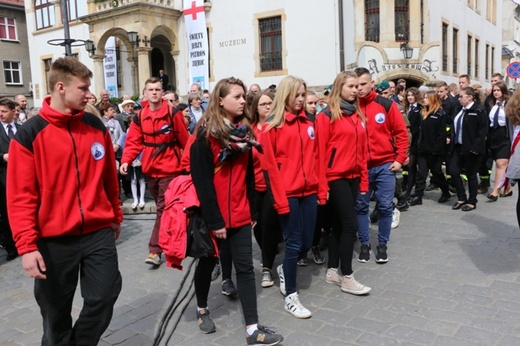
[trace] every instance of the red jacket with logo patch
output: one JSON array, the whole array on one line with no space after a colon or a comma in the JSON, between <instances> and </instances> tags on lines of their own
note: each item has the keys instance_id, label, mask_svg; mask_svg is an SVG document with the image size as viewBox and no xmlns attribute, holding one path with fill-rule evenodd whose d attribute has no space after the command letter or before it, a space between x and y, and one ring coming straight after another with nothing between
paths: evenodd
<instances>
[{"instance_id":1,"label":"red jacket with logo patch","mask_svg":"<svg viewBox=\"0 0 520 346\"><path fill-rule=\"evenodd\" d=\"M115 157L110 135L102 121L94 115L82 111L72 114L62 114L49 107L50 97L46 97L38 116L30 119L18 129L15 139L10 142L9 159L7 178L7 202L11 227L18 251L21 255L37 250L37 239L57 236L85 234L109 227L114 223L121 223L123 219L119 197L119 185L115 163Z\"/></svg>"},{"instance_id":2,"label":"red jacket with logo patch","mask_svg":"<svg viewBox=\"0 0 520 346\"><path fill-rule=\"evenodd\" d=\"M167 102L162 102L162 107L156 111L151 111L147 100L141 102L142 108L141 112L135 116L130 125L126 140L121 163L126 163L130 165L140 152L143 151L142 160L142 169L144 174L153 178L159 178L171 176L175 176L181 173L181 153L184 148L189 137L182 112L170 107ZM173 131L171 128L173 124Z\"/></svg>"},{"instance_id":3,"label":"red jacket with logo patch","mask_svg":"<svg viewBox=\"0 0 520 346\"><path fill-rule=\"evenodd\" d=\"M370 94L363 98L359 98L358 101L360 108L367 120L368 140L368 168L376 167L389 162L397 161L402 164L407 159L408 141L408 134L405 122L395 102L378 95L373 89Z\"/></svg>"},{"instance_id":4,"label":"red jacket with logo patch","mask_svg":"<svg viewBox=\"0 0 520 346\"><path fill-rule=\"evenodd\" d=\"M264 152L260 160L263 170L267 173L266 182L273 194L274 200L274 206L279 215L289 213L288 197L303 197L318 193L318 178L316 172L316 154L314 130L313 123L308 119L304 110L297 115L286 112L284 125L277 128L272 128L266 131L268 124L264 124L263 131L260 141Z\"/></svg>"},{"instance_id":5,"label":"red jacket with logo patch","mask_svg":"<svg viewBox=\"0 0 520 346\"><path fill-rule=\"evenodd\" d=\"M322 112L316 117L316 138L318 150L318 174L319 182L318 199L321 204L325 204L327 199L327 194L329 190L328 182L339 179L353 179L360 178L359 188L360 192L368 192L368 174L367 161L368 157L366 128L362 120L357 113L350 115L345 114L338 120L332 122L329 115Z\"/></svg>"}]
</instances>

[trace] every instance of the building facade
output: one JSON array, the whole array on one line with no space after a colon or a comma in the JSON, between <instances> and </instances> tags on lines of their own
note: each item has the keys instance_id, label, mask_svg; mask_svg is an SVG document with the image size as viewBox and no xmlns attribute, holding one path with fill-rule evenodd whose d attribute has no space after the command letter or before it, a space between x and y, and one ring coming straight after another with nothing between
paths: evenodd
<instances>
[{"instance_id":1,"label":"building facade","mask_svg":"<svg viewBox=\"0 0 520 346\"><path fill-rule=\"evenodd\" d=\"M305 79L310 88L321 90L332 82L339 71L362 66L369 68L375 80L406 78L410 85L432 85L437 81L455 82L460 74L469 74L472 82L487 85L493 72L501 72L502 22L502 0L336 0L326 1L310 0L303 2L284 0L251 1L247 2L204 0L201 10L205 14L208 39L208 63L210 87L220 79L231 76L239 77L247 84L257 83L264 87L278 83L285 75L296 75ZM51 40L64 37L60 5L65 1L69 4L71 39L92 40L96 51L87 52L84 47L73 47L72 53L94 71L92 91L97 94L105 88L103 59L108 51L115 48L118 80L118 94L139 95L147 78L158 75L159 69L164 69L169 77L170 83L181 95L187 93L190 85L188 63L188 46L182 0L89 0L85 3L76 0L25 0L27 21L31 37L31 63L35 99L38 103L48 92L45 76L51 61L64 54L63 47L46 44ZM116 39L114 46L106 46L112 36Z\"/></svg>"},{"instance_id":2,"label":"building facade","mask_svg":"<svg viewBox=\"0 0 520 346\"><path fill-rule=\"evenodd\" d=\"M0 77L0 97L7 97L11 98L18 94L22 94L29 98L32 90L29 53L29 47L24 7L23 0L0 0L0 60L2 64L2 73Z\"/></svg>"}]
</instances>

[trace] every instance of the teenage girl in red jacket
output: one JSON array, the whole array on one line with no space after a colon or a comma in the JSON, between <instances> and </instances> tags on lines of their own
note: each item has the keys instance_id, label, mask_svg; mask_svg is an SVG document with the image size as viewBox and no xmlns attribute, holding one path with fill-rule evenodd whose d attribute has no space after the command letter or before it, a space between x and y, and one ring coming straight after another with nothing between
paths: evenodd
<instances>
[{"instance_id":1,"label":"teenage girl in red jacket","mask_svg":"<svg viewBox=\"0 0 520 346\"><path fill-rule=\"evenodd\" d=\"M326 277L326 282L341 286L341 291L357 295L367 294L372 289L356 281L353 275L352 264L353 251L358 229L355 205L358 193L364 194L368 191L367 146L366 122L356 102L358 79L356 73L343 71L336 77L329 98L329 106L320 112L316 119L316 137L318 148L318 172L319 184L318 197L320 205L324 205L328 199L332 211L334 224L333 233ZM337 271L341 261L341 274Z\"/></svg>"},{"instance_id":2,"label":"teenage girl in red jacket","mask_svg":"<svg viewBox=\"0 0 520 346\"><path fill-rule=\"evenodd\" d=\"M237 276L237 285L247 331L247 344L265 344L274 345L283 341L283 337L258 324L256 289L252 255L251 225L252 221L250 205L254 187L254 180L251 147L260 145L254 140L253 131L248 119L245 103L246 88L239 79L232 77L218 81L212 94L208 109L200 120L194 132L195 140L190 148L190 166L194 185L200 201L201 213L208 226L220 243L226 243L231 253ZM194 281L197 300L197 319L200 330L204 333L216 332L216 328L209 314L207 301L211 280L211 274L217 260L213 257L201 257L199 261L195 273Z\"/></svg>"},{"instance_id":3,"label":"teenage girl in red jacket","mask_svg":"<svg viewBox=\"0 0 520 346\"><path fill-rule=\"evenodd\" d=\"M280 291L285 297L285 310L299 318L310 318L312 313L300 303L296 287L297 263L300 253L308 251L311 247L313 239L316 215L318 181L315 169L316 164L314 126L312 122L307 118L304 107L306 92L306 85L303 80L292 76L287 76L279 83L269 117L264 125L264 131L260 139L265 153L260 160L266 175L267 183L274 198L274 206L280 217L280 222L285 241L285 255L283 263L277 269L280 280Z\"/></svg>"}]
</instances>

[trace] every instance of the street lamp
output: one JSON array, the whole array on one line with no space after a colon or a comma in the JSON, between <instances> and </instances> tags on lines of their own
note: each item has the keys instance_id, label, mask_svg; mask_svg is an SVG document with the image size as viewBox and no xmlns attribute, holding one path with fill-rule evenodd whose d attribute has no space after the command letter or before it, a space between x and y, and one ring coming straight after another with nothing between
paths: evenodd
<instances>
[{"instance_id":1,"label":"street lamp","mask_svg":"<svg viewBox=\"0 0 520 346\"><path fill-rule=\"evenodd\" d=\"M131 31L126 34L128 34L128 38L133 47L137 48L139 45L140 40L137 32L133 31Z\"/></svg>"},{"instance_id":2,"label":"street lamp","mask_svg":"<svg viewBox=\"0 0 520 346\"><path fill-rule=\"evenodd\" d=\"M95 50L96 50L95 46L92 40L85 40L85 48L89 54L90 58L91 57L95 54Z\"/></svg>"},{"instance_id":3,"label":"street lamp","mask_svg":"<svg viewBox=\"0 0 520 346\"><path fill-rule=\"evenodd\" d=\"M408 42L403 42L402 44L401 42L400 48L403 53L404 60L405 59L411 59L413 54L413 48L412 48L408 46Z\"/></svg>"}]
</instances>

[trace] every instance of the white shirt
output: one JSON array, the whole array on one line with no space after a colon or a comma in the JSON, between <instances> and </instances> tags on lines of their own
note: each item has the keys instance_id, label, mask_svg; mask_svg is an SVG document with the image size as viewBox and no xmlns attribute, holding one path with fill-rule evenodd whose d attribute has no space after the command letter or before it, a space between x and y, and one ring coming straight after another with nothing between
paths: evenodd
<instances>
[{"instance_id":1,"label":"white shirt","mask_svg":"<svg viewBox=\"0 0 520 346\"><path fill-rule=\"evenodd\" d=\"M460 117L462 117L461 121L460 119L461 126L459 134L459 137L455 139L457 141L454 143L462 144L462 132L463 125L462 127L463 122L463 117L464 111L472 107L474 103L475 102L471 102L467 107L463 107L454 120L454 126L455 134L457 134L458 129L457 127L459 120Z\"/></svg>"},{"instance_id":2,"label":"white shirt","mask_svg":"<svg viewBox=\"0 0 520 346\"><path fill-rule=\"evenodd\" d=\"M17 129L14 121L10 123L8 123L2 122L2 125L4 129L6 134L8 135L6 136L10 136L8 134L8 130L7 126L10 125L11 125L12 130L15 135L17 131Z\"/></svg>"},{"instance_id":3,"label":"white shirt","mask_svg":"<svg viewBox=\"0 0 520 346\"><path fill-rule=\"evenodd\" d=\"M503 101L501 106L499 106L497 101L497 103L492 108L489 113L490 127L494 126L493 125L494 117L495 113L499 108L498 121L498 125L501 126L506 126L506 117L504 109L504 102Z\"/></svg>"}]
</instances>

